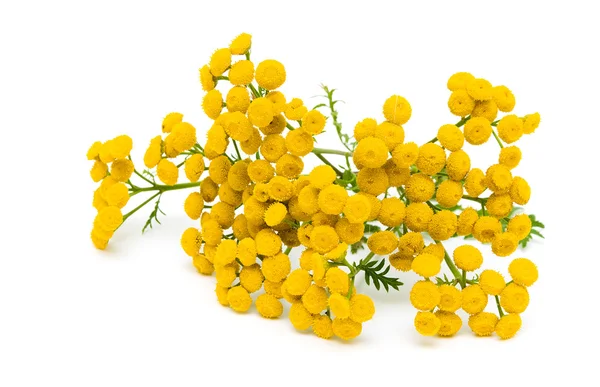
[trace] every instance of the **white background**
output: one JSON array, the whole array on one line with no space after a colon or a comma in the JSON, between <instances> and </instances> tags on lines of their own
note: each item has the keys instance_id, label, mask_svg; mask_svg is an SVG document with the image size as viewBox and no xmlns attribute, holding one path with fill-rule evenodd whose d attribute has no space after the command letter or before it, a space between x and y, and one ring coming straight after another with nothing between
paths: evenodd
<instances>
[{"instance_id":1,"label":"white background","mask_svg":"<svg viewBox=\"0 0 600 387\"><path fill-rule=\"evenodd\" d=\"M597 13L585 2L440 2L310 2L217 1L175 2L16 2L0 4L0 208L0 386L166 386L191 386L206 383L252 385L348 383L438 385L442 384L527 385L549 381L588 385L597 357L598 338L598 188L598 141L599 77ZM214 279L198 275L178 244L182 230L194 224L182 211L183 192L164 195L164 223L142 236L139 232L149 210L125 223L104 253L94 249L88 237L94 213L91 203L93 188L85 155L90 144L125 132L134 138L134 159L139 163L149 139L159 133L163 115L177 110L203 134L210 124L200 109L202 94L196 73L216 48L225 47L240 31L253 34L253 60L276 58L285 64L288 76L282 91L315 106L320 82L339 89L340 117L348 133L362 117L381 118L381 105L390 94L404 95L413 106L412 119L404 126L409 140L421 142L433 137L440 125L457 121L447 110L447 77L462 70L510 87L517 97L517 115L540 111L543 120L536 134L519 141L525 155L517 172L529 180L534 192L527 209L546 223L546 240L515 254L529 257L539 265L540 279L531 289L531 307L523 314L524 328L512 341L474 337L466 325L454 339L422 338L412 328L414 312L407 298L415 277L399 273L406 284L399 293L377 294L360 284L358 289L374 296L378 310L374 319L364 325L363 335L353 342L327 341L294 331L288 320L266 321L253 312L242 316L218 305L213 294ZM475 162L484 168L498 156L494 142L476 150ZM506 269L509 259L495 258L486 250L487 263ZM320 139L320 146L336 147L332 129Z\"/></svg>"}]
</instances>

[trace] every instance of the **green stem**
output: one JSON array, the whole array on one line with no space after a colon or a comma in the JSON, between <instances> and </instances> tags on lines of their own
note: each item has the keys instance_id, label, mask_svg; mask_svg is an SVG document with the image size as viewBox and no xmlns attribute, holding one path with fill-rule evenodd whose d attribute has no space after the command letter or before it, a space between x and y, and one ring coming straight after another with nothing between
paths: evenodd
<instances>
[{"instance_id":1,"label":"green stem","mask_svg":"<svg viewBox=\"0 0 600 387\"><path fill-rule=\"evenodd\" d=\"M162 192L158 192L152 196L141 204L123 216L123 222L125 222L127 218L134 214L136 212L147 204L156 197L162 194Z\"/></svg>"},{"instance_id":2,"label":"green stem","mask_svg":"<svg viewBox=\"0 0 600 387\"><path fill-rule=\"evenodd\" d=\"M189 183L176 184L171 186L167 185L162 185L154 184L154 186L141 188L135 191L135 193L149 191L159 191L159 193L175 190L190 188L196 187L200 186L200 182L193 182Z\"/></svg>"},{"instance_id":3,"label":"green stem","mask_svg":"<svg viewBox=\"0 0 600 387\"><path fill-rule=\"evenodd\" d=\"M235 150L239 160L243 160L242 159L240 152L238 148L237 143L235 140L232 140Z\"/></svg>"},{"instance_id":4,"label":"green stem","mask_svg":"<svg viewBox=\"0 0 600 387\"><path fill-rule=\"evenodd\" d=\"M288 122L286 122L286 128L290 130L291 131L292 131L296 129Z\"/></svg>"},{"instance_id":5,"label":"green stem","mask_svg":"<svg viewBox=\"0 0 600 387\"><path fill-rule=\"evenodd\" d=\"M435 137L431 140L427 142L430 143L434 143L438 141L438 139L439 138Z\"/></svg>"},{"instance_id":6,"label":"green stem","mask_svg":"<svg viewBox=\"0 0 600 387\"><path fill-rule=\"evenodd\" d=\"M147 182L152 185L155 185L155 183L144 176L136 170L134 168L134 173Z\"/></svg>"},{"instance_id":7,"label":"green stem","mask_svg":"<svg viewBox=\"0 0 600 387\"><path fill-rule=\"evenodd\" d=\"M463 290L465 286L463 285L462 278L461 274L449 256L445 248L444 251L444 260L447 265L450 269L455 278L461 286ZM439 241L435 241L435 243L440 245L443 247L442 243Z\"/></svg>"},{"instance_id":8,"label":"green stem","mask_svg":"<svg viewBox=\"0 0 600 387\"><path fill-rule=\"evenodd\" d=\"M454 125L458 127L459 127L463 125L469 120L470 120L471 116L465 116L467 117L463 117L457 124Z\"/></svg>"},{"instance_id":9,"label":"green stem","mask_svg":"<svg viewBox=\"0 0 600 387\"><path fill-rule=\"evenodd\" d=\"M462 282L461 284L462 288L466 287L466 281L467 283L466 276L466 271L464 270L462 270Z\"/></svg>"},{"instance_id":10,"label":"green stem","mask_svg":"<svg viewBox=\"0 0 600 387\"><path fill-rule=\"evenodd\" d=\"M287 255L291 252L292 248L291 246L288 246L284 252L285 255Z\"/></svg>"},{"instance_id":11,"label":"green stem","mask_svg":"<svg viewBox=\"0 0 600 387\"><path fill-rule=\"evenodd\" d=\"M249 83L248 86L251 90L252 94L253 94L254 98L258 98L261 97L260 93L258 92L252 83Z\"/></svg>"},{"instance_id":12,"label":"green stem","mask_svg":"<svg viewBox=\"0 0 600 387\"><path fill-rule=\"evenodd\" d=\"M313 148L312 153L317 154L332 154L345 156L352 157L354 153L350 152L342 151L333 149L319 148Z\"/></svg>"},{"instance_id":13,"label":"green stem","mask_svg":"<svg viewBox=\"0 0 600 387\"><path fill-rule=\"evenodd\" d=\"M319 153L315 153L313 152L318 158L326 164L330 166L335 172L338 176L342 177L343 175L343 173L333 165L324 157Z\"/></svg>"},{"instance_id":14,"label":"green stem","mask_svg":"<svg viewBox=\"0 0 600 387\"><path fill-rule=\"evenodd\" d=\"M468 200L475 201L479 203L485 203L487 200L487 198L479 198L468 196L464 195L466 196L462 196L462 199Z\"/></svg>"},{"instance_id":15,"label":"green stem","mask_svg":"<svg viewBox=\"0 0 600 387\"><path fill-rule=\"evenodd\" d=\"M492 130L492 134L493 134L500 147L500 148L504 148L504 146L501 141L497 134L496 134L495 130Z\"/></svg>"},{"instance_id":16,"label":"green stem","mask_svg":"<svg viewBox=\"0 0 600 387\"><path fill-rule=\"evenodd\" d=\"M496 304L499 312L500 317L503 317L504 315L504 313L500 304L500 301L498 295L495 295Z\"/></svg>"},{"instance_id":17,"label":"green stem","mask_svg":"<svg viewBox=\"0 0 600 387\"><path fill-rule=\"evenodd\" d=\"M218 81L219 80L229 80L229 77L225 76L216 76L218 77L214 77L214 80Z\"/></svg>"}]
</instances>

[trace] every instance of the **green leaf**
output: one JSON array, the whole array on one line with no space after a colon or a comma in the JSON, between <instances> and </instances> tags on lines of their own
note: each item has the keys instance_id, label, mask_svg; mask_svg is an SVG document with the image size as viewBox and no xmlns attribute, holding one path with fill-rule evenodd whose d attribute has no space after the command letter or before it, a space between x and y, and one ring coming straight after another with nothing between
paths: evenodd
<instances>
[{"instance_id":1,"label":"green leaf","mask_svg":"<svg viewBox=\"0 0 600 387\"><path fill-rule=\"evenodd\" d=\"M382 259L381 261L360 262L356 268L363 271L365 274L365 282L369 287L372 283L378 291L382 287L388 292L389 292L390 287L398 291L400 286L404 284L394 277L388 277L387 275L391 267L388 263L386 267L386 260Z\"/></svg>"},{"instance_id":2,"label":"green leaf","mask_svg":"<svg viewBox=\"0 0 600 387\"><path fill-rule=\"evenodd\" d=\"M159 224L161 224L161 223L158 218L158 215L159 211L162 215L166 215L159 207L162 194L157 197L153 211L150 214L148 219L145 224L142 230L142 234L146 231L148 227L153 228L152 222L155 221Z\"/></svg>"}]
</instances>

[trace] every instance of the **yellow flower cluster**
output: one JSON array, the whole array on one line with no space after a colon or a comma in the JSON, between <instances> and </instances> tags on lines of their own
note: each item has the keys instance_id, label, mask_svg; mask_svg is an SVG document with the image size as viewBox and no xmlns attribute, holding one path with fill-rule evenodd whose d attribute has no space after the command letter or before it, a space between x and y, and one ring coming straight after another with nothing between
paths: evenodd
<instances>
[{"instance_id":1,"label":"yellow flower cluster","mask_svg":"<svg viewBox=\"0 0 600 387\"><path fill-rule=\"evenodd\" d=\"M151 139L143 158L146 170L138 172L130 159L131 139L125 135L91 147L87 158L94 161L91 178L101 184L94 194L94 206L98 211L92 234L93 244L102 250L122 222L152 200L157 200L145 228L157 219L161 195L171 190L190 189L182 209L195 224L181 233L180 246L201 275L216 275L215 295L219 303L241 314L254 307L264 319L280 318L289 303L288 318L296 330L311 330L318 338L355 339L376 311L371 297L356 292L356 276L363 271L366 285L396 289L403 284L389 274L390 268L423 276L410 290L410 302L418 310L413 324L421 335L453 336L462 326L459 308L469 315L468 325L476 335L510 338L521 328L521 316L529 302L528 288L538 279L537 267L527 258L513 259L507 269L512 280L507 283L500 272L482 269L485 251L463 241L450 256L442 244L452 238L471 238L490 247L491 254L507 258L532 237L532 227L541 225L535 218L515 211L531 199L528 181L513 174L521 159L521 150L513 143L536 130L540 119L537 113L521 117L511 114L496 120L499 111L509 113L515 108L515 97L506 86L495 86L468 73L456 73L448 80L450 112L461 117L459 123L441 125L434 139L420 146L406 141L404 125L411 119L412 107L404 97L395 94L383 102L383 120L367 118L355 124L353 137L342 134L332 90L323 86L328 102L309 110L301 99L282 93L287 74L284 65L276 60L251 61L251 36L244 33L213 53L198 75L204 94L201 107L211 123L203 140L197 139L195 126L184 121L181 113L172 112L162 119L162 134ZM485 144L493 135L501 148L497 163L484 169L472 168L467 146ZM318 108L327 107L345 151L315 148L316 137L324 131L328 119ZM120 212L132 196L149 191L155 194L125 215ZM305 171L305 156L316 155L323 164ZM499 316L486 310L489 296L495 297ZM346 167L330 162L324 155L345 157ZM360 261L353 261L350 254L366 248L368 252ZM134 174L148 186L137 186L130 179ZM299 262L289 259L294 248L298 248ZM181 167L187 182L179 183ZM474 203L476 207L462 207L465 202ZM447 265L452 278L442 272Z\"/></svg>"}]
</instances>

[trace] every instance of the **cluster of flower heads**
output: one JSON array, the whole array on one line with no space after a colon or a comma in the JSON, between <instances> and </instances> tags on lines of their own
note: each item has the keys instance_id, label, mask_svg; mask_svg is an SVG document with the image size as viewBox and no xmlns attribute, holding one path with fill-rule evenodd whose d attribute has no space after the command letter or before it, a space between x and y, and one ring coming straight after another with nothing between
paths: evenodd
<instances>
[{"instance_id":1,"label":"cluster of flower heads","mask_svg":"<svg viewBox=\"0 0 600 387\"><path fill-rule=\"evenodd\" d=\"M326 339L336 336L345 340L357 337L375 312L374 302L365 294L357 294L354 282L360 270L385 282L390 265L400 271L413 271L424 278L410 290L411 303L418 311L414 321L417 331L424 335L453 336L462 326L459 308L469 314L468 324L475 334L486 337L494 332L502 338L510 338L518 331L529 300L527 288L537 280L537 267L526 258L513 259L508 268L512 280L508 284L500 273L489 269L476 273L483 263L482 251L468 243L455 248L451 258L442 243L454 237L472 238L483 244L490 244L492 254L504 258L514 253L520 242L529 236L533 222L526 214L515 214L514 204L525 205L530 199L530 188L526 180L513 174L521 159L521 150L513 144L524 134L533 133L539 124L539 113L524 116L506 115L496 122L498 112L512 112L516 99L506 86L495 86L466 72L453 75L447 83L451 93L448 103L450 112L462 118L459 123L440 126L436 138L422 146L406 141L403 126L411 118L412 108L406 99L394 94L383 103L383 122L368 117L354 126L354 142L345 144L349 152L332 152L347 156L348 168L342 173L323 157L328 151L314 147L315 137L325 130L326 118L318 109L309 110L300 98L287 98L279 89L286 80L285 67L272 58L256 64L250 60L251 35L241 33L227 48L217 49L199 73L204 95L201 107L213 123L207 131L205 142L197 142L196 129L177 112L166 115L161 130L167 135L153 138L143 157L148 177L154 168L162 185L136 171L130 159L131 141L126 135L92 146L87 157L95 161L91 174L94 181L103 181L94 195L94 207L99 210L91 236L95 246L103 250L117 227L140 207L125 215L120 212L130 197L145 191L157 191L156 196L172 189L194 188L184 202L184 212L199 225L184 230L180 243L200 274L216 276L216 295L218 302L238 312L247 312L253 304L264 318L279 318L284 312L284 301L290 304L288 316L293 326ZM486 143L493 135L501 147L498 163L484 170L472 167L464 141L474 146ZM364 242L370 252L359 264L348 262L347 251L360 249ZM303 157L315 153L326 163L305 172ZM152 186L142 189L129 181L134 172ZM485 311L489 296L495 296L499 315ZM294 269L289 254L294 247L301 249L298 268ZM454 278L441 277L442 263L447 263ZM188 182L178 185L179 167L183 167ZM461 207L466 200L482 208ZM384 257L381 265L373 265L376 256Z\"/></svg>"}]
</instances>

